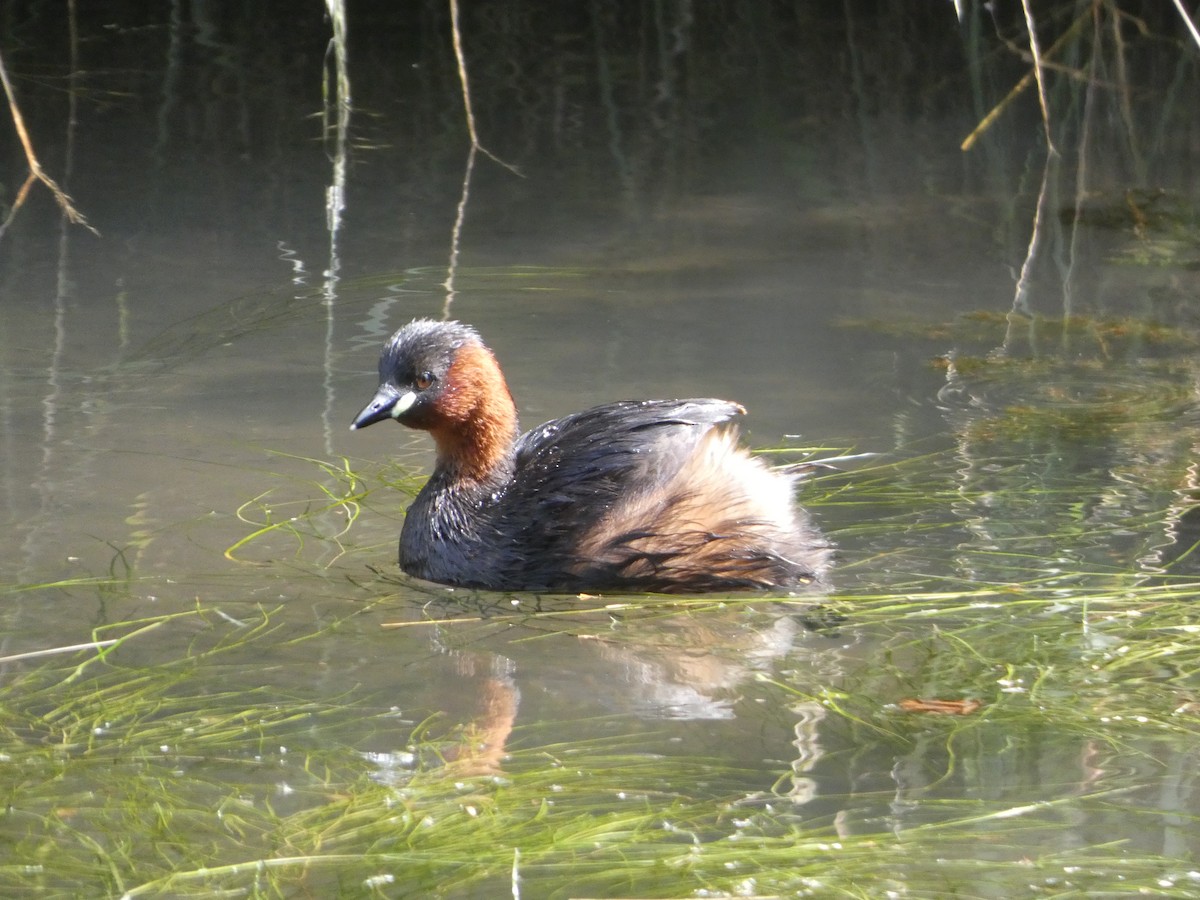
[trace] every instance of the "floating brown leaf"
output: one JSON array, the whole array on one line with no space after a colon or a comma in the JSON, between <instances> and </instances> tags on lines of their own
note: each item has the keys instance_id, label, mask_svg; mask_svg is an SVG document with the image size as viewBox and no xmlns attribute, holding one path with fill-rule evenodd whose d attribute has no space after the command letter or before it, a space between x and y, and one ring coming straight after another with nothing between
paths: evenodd
<instances>
[{"instance_id":1,"label":"floating brown leaf","mask_svg":"<svg viewBox=\"0 0 1200 900\"><path fill-rule=\"evenodd\" d=\"M981 707L981 702L975 699L955 700L904 699L897 704L901 709L907 712L916 712L940 715L968 715L973 713Z\"/></svg>"}]
</instances>

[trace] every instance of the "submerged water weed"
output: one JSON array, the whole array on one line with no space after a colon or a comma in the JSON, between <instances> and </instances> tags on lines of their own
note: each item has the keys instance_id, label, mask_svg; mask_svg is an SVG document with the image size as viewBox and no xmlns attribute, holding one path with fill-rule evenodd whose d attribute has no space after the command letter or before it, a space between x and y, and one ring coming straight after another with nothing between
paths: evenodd
<instances>
[{"instance_id":1,"label":"submerged water weed","mask_svg":"<svg viewBox=\"0 0 1200 900\"><path fill-rule=\"evenodd\" d=\"M327 567L333 564L349 550L342 542L357 520L363 503L372 491L365 477L354 470L347 458L331 461L298 457L278 451L272 451L278 456L309 463L321 473L319 477L302 482L302 493L316 492L319 497L303 496L293 499L273 499L277 489L271 489L243 503L237 510L237 518L254 529L225 549L225 557L234 561L246 561L244 553L253 547L269 558L277 558L282 552L273 539L285 536L293 545L292 555L302 555L309 543L315 544ZM398 488L414 496L418 487L409 481L387 481L388 488Z\"/></svg>"},{"instance_id":2,"label":"submerged water weed","mask_svg":"<svg viewBox=\"0 0 1200 900\"><path fill-rule=\"evenodd\" d=\"M706 795L702 786L729 774L719 762L637 753L635 744L589 741L512 752L503 775L478 776L448 767L416 770L397 784L358 780L344 785L325 803L276 821L276 854L192 869L177 868L168 875L130 887L125 896L157 895L199 896L215 890L252 889L281 897L302 883L311 891L354 894L370 882L390 884L390 896L470 896L520 887L537 895L565 890L603 896L677 896L698 891L737 894L748 883L769 891L821 890L854 895L865 885L926 893L966 886L983 871L999 892L1018 893L1031 883L1077 889L1116 883L1141 888L1174 876L1182 893L1191 886L1184 872L1164 858L1131 852L1110 844L1028 856L1030 834L1054 832L1063 813L1081 815L1120 801L1120 791L1091 790L1068 798L1015 805L1002 801L944 801L937 821L885 830L835 826L830 818L805 816L805 810L779 794Z\"/></svg>"},{"instance_id":3,"label":"submerged water weed","mask_svg":"<svg viewBox=\"0 0 1200 900\"><path fill-rule=\"evenodd\" d=\"M803 647L788 658L790 669L758 678L757 688L742 687L745 700L784 718L791 709L810 724L797 732L798 759L770 792L752 791L734 805L748 809L769 807L769 815L745 815L758 826L796 830L794 841L829 844L821 813L834 805L843 848L853 839L884 855L878 823L889 821L917 855L951 852L966 871L985 868L979 852L999 871L1007 851L1023 861L999 877L1004 884L1029 862L1029 845L1070 860L1076 829L1062 829L1062 819L1140 818L1151 831L1180 810L1163 811L1156 800L1161 789L1184 801L1194 788L1197 717L1186 698L1200 690L1200 645L1194 642L1153 643L1162 626L1186 636L1194 628L1196 584L1167 587L1125 587L1080 598L1078 607L1042 587L935 591L924 595L846 596L827 598L825 607L839 612L836 623L814 632L812 666L803 665ZM642 605L637 625L621 631L596 628L605 641L645 645L654 632L646 626L669 615L712 619L717 611L711 597ZM907 698L977 698L981 706L969 716L940 718L902 712L901 702ZM816 873L827 886L850 874L824 858ZM861 787L852 795L831 797L827 784L847 780ZM744 601L738 616L769 617L761 601ZM879 764L892 771L877 795L867 789ZM1088 872L1093 885L1117 877L1123 865ZM1048 788L1038 769L1066 772L1067 783ZM821 761L827 747L855 747L855 755ZM1113 859L1137 860L1141 843L1119 849ZM1179 679L1164 681L1158 668L1166 659L1177 669ZM761 860L753 854L739 858L742 871L757 871ZM1140 655L1128 649L1139 633L1145 649ZM1050 801L1020 802L1031 796L1057 798ZM912 884L910 868L896 882Z\"/></svg>"},{"instance_id":4,"label":"submerged water weed","mask_svg":"<svg viewBox=\"0 0 1200 900\"><path fill-rule=\"evenodd\" d=\"M380 714L368 696L310 696L227 678L281 636L266 612L238 624L204 611L124 623L94 635L103 652L11 671L0 692L6 862L0 869L4 893L210 896L217 890L286 897L298 889L326 895L468 896L522 889L528 894L675 896L698 893L810 893L853 896L885 889L918 894L966 889L984 878L996 895L1084 893L1113 887L1186 897L1197 886L1181 856L1128 833L1114 841L1112 821L1137 822L1151 836L1171 817L1186 847L1196 829L1185 800L1194 791L1200 664L1195 584L1147 585L1113 579L1111 589L1068 598L1039 584L834 596L820 600L828 615L816 616L812 601L723 598L650 598L618 608L597 602L527 610L512 652L531 635L561 633L672 653L687 628L730 639L729 622L752 634L781 616L814 622L792 652L739 689L742 728L777 722L795 729L795 758L746 764L679 753L654 732L597 737L595 723L517 722L501 747L487 747L475 725L418 724L391 765L355 746L348 723ZM138 665L128 653L142 637L187 627L187 652ZM936 717L901 711L907 697L980 699L972 715ZM479 617L437 624L454 643L476 645L503 626ZM1074 780L1051 788L1026 769L1052 760ZM1164 790L1181 799L1180 808L1163 807ZM552 736L563 730L592 736L567 740ZM321 640L320 629L291 639Z\"/></svg>"},{"instance_id":5,"label":"submerged water weed","mask_svg":"<svg viewBox=\"0 0 1200 900\"><path fill-rule=\"evenodd\" d=\"M82 655L74 665L51 664L31 669L12 661L0 692L0 734L3 738L5 815L0 826L9 864L0 868L0 883L7 894L35 887L88 894L120 892L144 860L169 860L187 840L200 849L225 840L220 810L231 802L236 807L237 788L222 776L260 766L273 731L282 732L320 711L315 705L285 708L266 702L255 703L252 692L188 690L196 670L231 650L261 640L273 630L267 616L237 633L221 618L196 611L118 624L98 630L93 651ZM153 666L125 666L121 661L130 646L148 632L185 626L194 632L191 654ZM246 821L256 816L234 815L230 821L244 836L263 827Z\"/></svg>"},{"instance_id":6,"label":"submerged water weed","mask_svg":"<svg viewBox=\"0 0 1200 900\"><path fill-rule=\"evenodd\" d=\"M720 759L700 757L658 734L602 739L592 723L518 716L481 766L479 725L415 731L399 765L385 765L346 748L319 755L322 771L286 805L253 800L237 819L244 846L223 846L121 878L133 895L241 890L282 897L302 886L319 893L468 896L509 893L612 896L759 895L873 896L878 893L1079 896L1110 891L1189 897L1199 888L1200 823L1193 812L1200 731L1200 626L1192 430L1179 411L1189 409L1184 369L1154 368L1149 385L1102 363L1076 368L1029 366L1033 412L1022 422L986 429L1018 404L1021 365L968 373L936 410L949 425L944 440L811 473L801 497L841 548L833 594L821 597L559 597L453 592L390 578L388 622L406 633L427 628L441 651L454 656L485 647L513 662L544 657L546 642L559 641L572 663L594 647L607 658L679 677L667 686L697 690L696 665L720 672L711 700L745 735L780 734L750 765L734 747ZM350 543L313 528L307 539L341 554ZM1054 414L1099 420L1101 428L1054 425ZM553 694L553 682L528 676L523 686ZM379 579L361 593L378 596Z\"/></svg>"}]
</instances>

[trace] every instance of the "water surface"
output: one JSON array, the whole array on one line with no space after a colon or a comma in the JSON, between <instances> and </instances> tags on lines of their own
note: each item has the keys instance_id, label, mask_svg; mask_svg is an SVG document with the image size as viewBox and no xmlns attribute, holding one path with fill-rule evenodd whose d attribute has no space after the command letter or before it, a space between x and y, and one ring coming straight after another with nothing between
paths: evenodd
<instances>
[{"instance_id":1,"label":"water surface","mask_svg":"<svg viewBox=\"0 0 1200 900\"><path fill-rule=\"evenodd\" d=\"M1052 893L1085 861L1108 886L1125 858L1136 884L1184 885L1195 862L1195 682L1189 618L1168 619L1130 644L1118 596L1163 586L1177 602L1196 575L1196 372L1194 159L1172 144L1142 157L1144 196L1120 162L1087 173L1086 207L1076 200L1079 153L1052 165L1037 219L1045 149L1033 105L1016 110L971 153L957 146L977 120L967 60L974 33L945 10L873 25L802 13L750 13L734 4L659 22L634 10L590 15L479 12L468 33L493 49L476 59L482 140L521 174L478 156L463 200L468 148L444 11L351 13L353 108L345 132L322 128L321 65L328 33L314 14L282 35L267 12L82 24L84 58L74 79L57 63L41 83L48 43L6 52L44 159L100 234L63 224L46 191L37 188L0 242L0 503L6 524L1 651L8 656L128 633L126 623L180 614L118 648L102 666L115 686L164 676L160 712L94 706L74 719L97 743L63 747L70 784L57 794L8 776L10 861L40 867L46 888L117 893L171 872L302 853L302 840L208 833L230 799L277 822L339 802L353 791L313 772L353 769L389 792L480 749L469 775L539 773L546 759L619 743L621 764L590 763L596 791L628 771L631 795L612 789L598 817L662 789L757 822L848 838L984 816L936 851L980 866L979 896L1012 896L1020 860L1037 859L1037 889ZM346 426L374 390L379 345L410 317L450 315L476 325L502 362L526 426L609 399L721 395L745 404L747 442L798 457L870 454L806 489L815 516L841 548L834 596L665 603L652 598L494 595L421 584L399 574L394 548L405 505L432 461L428 438L386 424L354 434ZM125 879L40 858L39 835L104 833L106 820L150 802L127 786L150 778L196 816L171 834L212 850L130 866ZM509 890L507 873L448 887L433 855L426 868L378 885L353 865L320 885L346 893ZM54 675L7 728L15 760L30 767L61 723ZM865 881L923 896L946 877L913 860ZM234 710L255 710L257 744L194 737ZM900 702L920 698L984 703L974 718L903 714ZM100 800L105 775L69 766L108 746L122 768L112 799ZM822 96L805 77L836 61L848 78ZM672 876L626 885L649 895L681 895ZM13 689L51 662L6 662ZM1021 829L1005 829L1003 812L1047 802ZM374 845L348 835L335 852L362 855ZM1110 721L1132 703L1152 724ZM20 155L8 154L6 184L24 177ZM1107 869L1086 855L1118 839ZM630 759L669 761L642 779ZM422 757L424 737L446 742L439 757ZM1040 242L1018 291L1036 220ZM80 99L71 130L64 86ZM261 709L297 710L274 723Z\"/></svg>"}]
</instances>

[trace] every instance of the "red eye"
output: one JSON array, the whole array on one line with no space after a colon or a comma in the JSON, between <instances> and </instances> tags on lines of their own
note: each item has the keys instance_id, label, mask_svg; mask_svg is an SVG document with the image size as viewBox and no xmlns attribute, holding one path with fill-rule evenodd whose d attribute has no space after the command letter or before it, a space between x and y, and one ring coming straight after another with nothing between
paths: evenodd
<instances>
[{"instance_id":1,"label":"red eye","mask_svg":"<svg viewBox=\"0 0 1200 900\"><path fill-rule=\"evenodd\" d=\"M435 379L432 373L428 371L424 371L417 375L415 382L416 387L420 390L426 390L432 385Z\"/></svg>"}]
</instances>

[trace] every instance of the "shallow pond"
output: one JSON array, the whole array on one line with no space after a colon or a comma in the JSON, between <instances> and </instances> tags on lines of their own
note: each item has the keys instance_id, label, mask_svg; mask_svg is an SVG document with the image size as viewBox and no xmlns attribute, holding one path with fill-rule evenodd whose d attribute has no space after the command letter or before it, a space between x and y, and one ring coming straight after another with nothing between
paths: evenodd
<instances>
[{"instance_id":1,"label":"shallow pond","mask_svg":"<svg viewBox=\"0 0 1200 900\"><path fill-rule=\"evenodd\" d=\"M1133 111L1162 125L1156 145L1090 155L1069 79L1055 86L1064 156L1048 163L1031 97L969 153L958 144L1024 70L983 53L975 12L959 27L950 8L871 17L685 4L572 11L484 5L463 19L481 142L518 172L480 153L472 169L445 9L350 14L352 110L341 128L321 97L328 27L314 7L281 34L268 6L176 8L160 21L123 6L79 23L78 65L64 69L57 22L14 20L0 43L43 162L100 234L62 223L48 191L37 185L0 240L0 503L6 525L0 617L0 883L6 896L735 896L1057 896L1200 893L1197 756L1200 715L1198 411L1196 161L1171 100ZM525 425L621 397L724 396L746 405L745 440L782 462L835 459L806 482L801 499L840 548L832 592L818 596L567 596L459 591L403 577L394 560L402 513L432 462L428 437L387 424L351 434L349 420L373 394L381 342L410 317L449 315L476 325L502 362ZM4 167L10 201L25 174L16 149ZM1195 86L1196 66L1174 58L1177 82Z\"/></svg>"}]
</instances>

